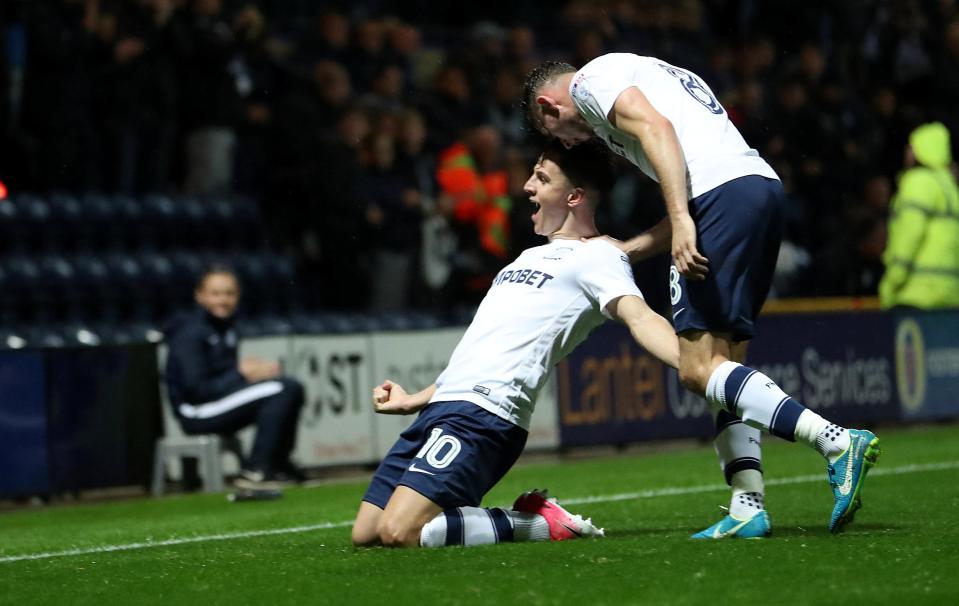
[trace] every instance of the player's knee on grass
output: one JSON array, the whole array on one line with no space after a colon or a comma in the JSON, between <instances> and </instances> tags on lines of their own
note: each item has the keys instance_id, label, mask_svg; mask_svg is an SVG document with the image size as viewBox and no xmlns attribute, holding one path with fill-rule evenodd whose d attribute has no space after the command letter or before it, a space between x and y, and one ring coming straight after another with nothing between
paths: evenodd
<instances>
[{"instance_id":1,"label":"player's knee on grass","mask_svg":"<svg viewBox=\"0 0 959 606\"><path fill-rule=\"evenodd\" d=\"M376 546L380 544L379 523L383 510L376 506L364 501L360 505L352 530L351 535L353 546L362 547Z\"/></svg>"},{"instance_id":2,"label":"player's knee on grass","mask_svg":"<svg viewBox=\"0 0 959 606\"><path fill-rule=\"evenodd\" d=\"M419 546L423 524L413 523L409 520L385 515L379 520L378 529L379 540L382 545L388 547L414 547Z\"/></svg>"},{"instance_id":3,"label":"player's knee on grass","mask_svg":"<svg viewBox=\"0 0 959 606\"><path fill-rule=\"evenodd\" d=\"M380 544L380 537L378 529L376 525L366 524L357 519L352 528L351 539L354 546L359 547L366 547L375 546Z\"/></svg>"}]
</instances>

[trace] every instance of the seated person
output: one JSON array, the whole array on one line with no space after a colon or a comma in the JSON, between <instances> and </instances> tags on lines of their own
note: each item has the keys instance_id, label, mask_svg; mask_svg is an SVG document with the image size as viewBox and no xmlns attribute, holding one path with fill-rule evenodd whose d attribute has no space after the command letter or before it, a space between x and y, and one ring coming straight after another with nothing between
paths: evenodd
<instances>
[{"instance_id":1,"label":"seated person","mask_svg":"<svg viewBox=\"0 0 959 606\"><path fill-rule=\"evenodd\" d=\"M238 337L233 323L240 296L239 282L235 273L225 266L212 266L201 275L195 290L196 310L173 324L166 334L169 349L166 367L166 378L170 402L185 434L231 434L251 424L256 424L256 435L252 448L235 483L240 488L273 488L282 480L302 480L302 475L289 458L294 447L300 410L304 402L303 386L296 380L281 375L278 362L254 358L238 359Z\"/></svg>"},{"instance_id":2,"label":"seated person","mask_svg":"<svg viewBox=\"0 0 959 606\"><path fill-rule=\"evenodd\" d=\"M373 390L374 409L381 414L409 414L421 411L416 421L404 431L377 470L361 502L351 535L355 545L417 546L472 545L514 541L559 540L603 534L590 521L570 513L538 491L522 494L511 509L478 507L484 495L511 468L524 448L536 398L552 369L608 317L624 322L637 342L653 355L675 368L679 357L678 340L669 322L649 308L636 285L628 259L611 243L599 238L583 241L598 235L594 220L595 206L614 178L606 152L586 145L567 150L555 142L541 155L524 188L535 208L532 218L534 232L549 239L546 244L528 249L496 275L473 320L435 384L415 394L408 394L400 385L388 380Z\"/></svg>"}]
</instances>

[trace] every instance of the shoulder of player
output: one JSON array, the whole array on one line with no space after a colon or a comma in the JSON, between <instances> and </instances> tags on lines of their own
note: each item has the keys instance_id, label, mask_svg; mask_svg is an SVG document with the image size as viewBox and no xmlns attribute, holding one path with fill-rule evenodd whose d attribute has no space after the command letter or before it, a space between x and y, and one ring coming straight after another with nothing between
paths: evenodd
<instances>
[{"instance_id":1,"label":"shoulder of player","mask_svg":"<svg viewBox=\"0 0 959 606\"><path fill-rule=\"evenodd\" d=\"M589 250L591 254L602 256L625 256L625 254L614 244L607 238L602 236L587 239L585 242L587 250Z\"/></svg>"}]
</instances>

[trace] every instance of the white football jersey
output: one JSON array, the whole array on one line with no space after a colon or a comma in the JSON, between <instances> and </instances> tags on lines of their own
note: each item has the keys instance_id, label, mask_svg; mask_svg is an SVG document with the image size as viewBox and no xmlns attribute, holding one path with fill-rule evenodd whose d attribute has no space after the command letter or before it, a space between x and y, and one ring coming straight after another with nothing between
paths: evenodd
<instances>
[{"instance_id":1,"label":"white football jersey","mask_svg":"<svg viewBox=\"0 0 959 606\"><path fill-rule=\"evenodd\" d=\"M747 175L759 175L778 180L777 175L755 150L748 146L709 87L696 74L655 58L625 53L614 53L601 56L589 62L573 76L569 91L576 108L593 130L613 151L626 158L656 181L656 175L638 140L610 124L608 117L618 96L629 87L635 86L642 92L657 111L670 120L676 132L687 165L689 198L695 198L726 182Z\"/></svg>"},{"instance_id":2,"label":"white football jersey","mask_svg":"<svg viewBox=\"0 0 959 606\"><path fill-rule=\"evenodd\" d=\"M537 394L544 385L553 366L566 356L609 316L605 308L611 300L624 295L642 296L635 283L628 258L614 246L602 240L581 241L557 239L550 243L525 250L517 259L498 273L469 327L455 349L448 365L436 381L437 389L430 402L462 400L472 402L506 420L528 430Z\"/></svg>"}]
</instances>

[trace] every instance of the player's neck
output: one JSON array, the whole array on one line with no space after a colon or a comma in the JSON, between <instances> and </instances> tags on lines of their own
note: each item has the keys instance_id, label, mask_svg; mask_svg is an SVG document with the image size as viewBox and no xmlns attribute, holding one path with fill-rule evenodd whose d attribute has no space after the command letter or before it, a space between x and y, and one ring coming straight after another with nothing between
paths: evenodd
<instances>
[{"instance_id":1,"label":"player's neck","mask_svg":"<svg viewBox=\"0 0 959 606\"><path fill-rule=\"evenodd\" d=\"M571 240L577 240L599 236L599 233L591 216L589 220L577 220L572 214L561 228L547 237L550 242L556 239Z\"/></svg>"}]
</instances>

